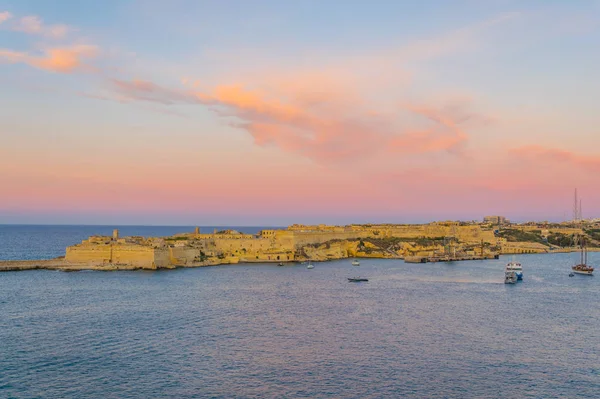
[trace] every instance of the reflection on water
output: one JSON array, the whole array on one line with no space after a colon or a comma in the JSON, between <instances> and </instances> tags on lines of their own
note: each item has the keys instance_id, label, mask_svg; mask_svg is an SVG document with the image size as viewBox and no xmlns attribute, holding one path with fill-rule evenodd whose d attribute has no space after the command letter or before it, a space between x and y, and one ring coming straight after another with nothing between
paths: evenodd
<instances>
[{"instance_id":1,"label":"reflection on water","mask_svg":"<svg viewBox=\"0 0 600 399\"><path fill-rule=\"evenodd\" d=\"M521 256L525 282L507 286L502 282L505 259L456 263L410 264L392 260L363 260L360 267L352 267L349 260L317 263L312 271L301 265L242 265L154 272L102 272L68 273L41 271L3 273L0 282L0 397L76 398L81 397L149 398L160 397L338 397L361 398L402 397L415 398L520 397L596 397L600 387L600 308L598 304L600 279L585 276L567 277L573 256L561 254ZM370 278L368 283L348 283L346 278L358 275ZM600 262L600 254L592 253L590 263Z\"/></svg>"}]
</instances>

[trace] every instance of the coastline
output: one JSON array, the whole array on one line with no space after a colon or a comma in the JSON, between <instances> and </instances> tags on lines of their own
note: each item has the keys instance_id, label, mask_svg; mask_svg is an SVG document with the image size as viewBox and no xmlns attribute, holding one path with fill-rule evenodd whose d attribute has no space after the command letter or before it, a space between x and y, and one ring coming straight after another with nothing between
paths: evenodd
<instances>
[{"instance_id":1,"label":"coastline","mask_svg":"<svg viewBox=\"0 0 600 399\"><path fill-rule=\"evenodd\" d=\"M224 261L220 260L216 261L212 260L191 264L179 265L172 265L165 267L155 268L151 268L126 264L109 264L99 265L67 262L62 256L61 258L33 260L0 260L0 272L22 271L33 270L52 270L68 272L85 271L123 271L146 270L166 270L184 268L194 268L214 266L223 266L235 264L271 264L276 265L281 262L275 261L266 261L262 260L258 261L240 260L235 261L229 260ZM312 262L326 262L335 260L355 258L360 260L377 259L392 259L403 260L407 263L433 263L435 261L421 262L414 262L404 257L380 256L358 257L343 257L318 260L312 260ZM578 250L568 248L564 248L560 250L531 254L519 254L519 256L530 255L548 255L560 253L569 253L578 252ZM482 260L480 259L471 258L453 260L453 262L464 262L472 260ZM287 264L302 263L299 259L294 261L282 261L281 263ZM589 248L587 252L600 252L600 248ZM501 255L508 256L513 254L506 253ZM443 262L448 260L437 260L436 262ZM493 259L491 258L481 258L484 259Z\"/></svg>"}]
</instances>

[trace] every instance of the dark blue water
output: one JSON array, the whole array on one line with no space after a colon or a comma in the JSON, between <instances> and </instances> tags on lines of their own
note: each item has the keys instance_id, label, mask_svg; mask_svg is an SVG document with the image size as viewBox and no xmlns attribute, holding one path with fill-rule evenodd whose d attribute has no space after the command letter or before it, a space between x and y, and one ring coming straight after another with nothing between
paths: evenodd
<instances>
[{"instance_id":1,"label":"dark blue water","mask_svg":"<svg viewBox=\"0 0 600 399\"><path fill-rule=\"evenodd\" d=\"M517 259L524 264L525 281L513 286L503 284L503 268L507 259L446 264L408 264L392 260L363 260L360 267L351 267L349 260L318 263L312 271L303 266L241 265L149 272L81 272L33 271L0 273L0 398L292 398L297 397L370 398L597 398L600 391L600 277L567 276L576 254L526 255ZM345 278L357 274L370 277L369 283L349 284ZM589 259L599 265L600 254L593 253Z\"/></svg>"},{"instance_id":2,"label":"dark blue water","mask_svg":"<svg viewBox=\"0 0 600 399\"><path fill-rule=\"evenodd\" d=\"M51 259L60 256L64 256L66 247L78 243L92 235L112 235L113 229L118 228L120 236L152 236L156 237L165 236L186 232L193 232L195 227L189 226L115 226L73 225L0 225L0 260ZM220 226L206 226L201 228L201 232L209 233L214 230L233 229L241 232L254 234L261 230L269 227L230 226L226 227Z\"/></svg>"}]
</instances>

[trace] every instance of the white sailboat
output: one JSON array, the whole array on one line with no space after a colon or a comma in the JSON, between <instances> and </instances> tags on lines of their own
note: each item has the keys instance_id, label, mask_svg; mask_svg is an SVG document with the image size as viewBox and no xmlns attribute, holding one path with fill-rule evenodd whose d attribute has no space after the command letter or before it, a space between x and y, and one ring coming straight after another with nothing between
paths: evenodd
<instances>
[{"instance_id":1,"label":"white sailboat","mask_svg":"<svg viewBox=\"0 0 600 399\"><path fill-rule=\"evenodd\" d=\"M313 269L314 267L314 266L310 260L309 261L307 267L307 269Z\"/></svg>"},{"instance_id":2,"label":"white sailboat","mask_svg":"<svg viewBox=\"0 0 600 399\"><path fill-rule=\"evenodd\" d=\"M585 243L585 238L582 238L581 243L581 260L579 264L572 266L572 272L576 274L587 275L593 275L594 268L587 264L587 249Z\"/></svg>"}]
</instances>

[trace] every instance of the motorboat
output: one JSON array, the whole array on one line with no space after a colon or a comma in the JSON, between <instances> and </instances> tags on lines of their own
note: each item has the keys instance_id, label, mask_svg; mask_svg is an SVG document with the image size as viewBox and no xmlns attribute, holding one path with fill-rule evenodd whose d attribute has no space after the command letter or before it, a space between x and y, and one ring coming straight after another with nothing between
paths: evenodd
<instances>
[{"instance_id":1,"label":"motorboat","mask_svg":"<svg viewBox=\"0 0 600 399\"><path fill-rule=\"evenodd\" d=\"M505 274L505 279L504 283L507 284L515 284L517 281L517 276L515 272L513 271L506 271Z\"/></svg>"},{"instance_id":2,"label":"motorboat","mask_svg":"<svg viewBox=\"0 0 600 399\"><path fill-rule=\"evenodd\" d=\"M355 277L353 278L348 278L348 281L351 282L368 282L368 279L366 278Z\"/></svg>"},{"instance_id":3,"label":"motorboat","mask_svg":"<svg viewBox=\"0 0 600 399\"><path fill-rule=\"evenodd\" d=\"M506 267L506 271L514 271L518 281L524 280L523 279L523 272L521 263L517 262L513 259L512 261L508 263Z\"/></svg>"},{"instance_id":4,"label":"motorboat","mask_svg":"<svg viewBox=\"0 0 600 399\"><path fill-rule=\"evenodd\" d=\"M354 266L359 266L360 264L361 263L357 260L355 259L350 263Z\"/></svg>"}]
</instances>

